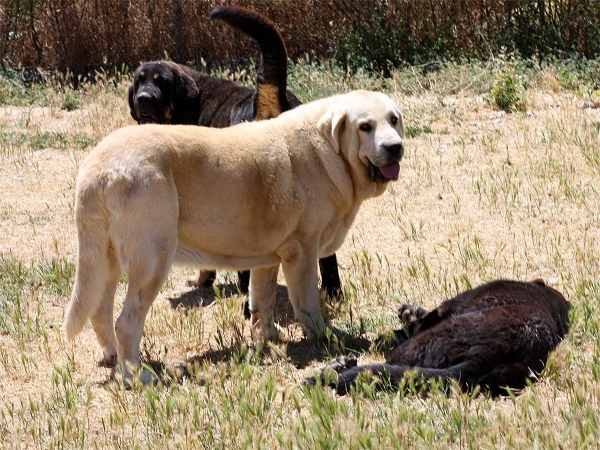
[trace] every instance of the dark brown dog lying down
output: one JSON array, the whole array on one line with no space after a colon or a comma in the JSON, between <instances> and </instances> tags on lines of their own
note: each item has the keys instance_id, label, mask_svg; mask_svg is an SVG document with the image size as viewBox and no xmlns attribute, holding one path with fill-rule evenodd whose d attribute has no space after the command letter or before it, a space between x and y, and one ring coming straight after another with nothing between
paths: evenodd
<instances>
[{"instance_id":1,"label":"dark brown dog lying down","mask_svg":"<svg viewBox=\"0 0 600 450\"><path fill-rule=\"evenodd\" d=\"M219 128L228 127L242 122L264 120L276 117L281 113L296 107L301 103L292 92L286 90L288 58L284 42L274 23L257 12L234 6L224 6L213 9L209 18L223 21L253 38L259 45L261 52L260 65L257 70L257 89L247 88L229 80L208 76L188 67L167 61L146 62L136 69L133 82L128 93L131 116L140 124L151 123L165 124L196 125ZM339 298L342 294L336 258L335 254L319 260L323 293ZM208 286L213 283L215 272L203 270L194 284ZM249 271L239 272L239 288L242 293L248 293L249 281Z\"/></svg>"},{"instance_id":2,"label":"dark brown dog lying down","mask_svg":"<svg viewBox=\"0 0 600 450\"><path fill-rule=\"evenodd\" d=\"M328 364L319 376L322 380L337 389L338 394L348 393L360 372L368 371L396 389L409 373L415 374L415 380L439 379L444 380L457 380L463 388L468 389L478 386L494 395L506 394L506 388L521 389L525 387L528 380L541 372L551 351L557 346L568 331L568 316L570 304L558 291L548 286L541 279L527 283L502 280L491 282L465 292L443 303L436 309L430 312L414 306L402 305L397 313L404 324L403 330L394 331L397 347L388 355L384 364L357 366L356 357L341 357ZM318 381L314 378L307 378L302 383L312 385Z\"/></svg>"}]
</instances>

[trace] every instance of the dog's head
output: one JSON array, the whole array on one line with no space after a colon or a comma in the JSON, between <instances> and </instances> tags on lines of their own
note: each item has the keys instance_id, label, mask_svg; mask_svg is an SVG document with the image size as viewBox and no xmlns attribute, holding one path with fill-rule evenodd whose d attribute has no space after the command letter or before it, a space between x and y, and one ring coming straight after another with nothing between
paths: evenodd
<instances>
[{"instance_id":1,"label":"dog's head","mask_svg":"<svg viewBox=\"0 0 600 450\"><path fill-rule=\"evenodd\" d=\"M167 61L155 61L145 63L138 67L134 73L134 79L129 88L129 101L131 117L139 123L180 124L196 124L198 118L199 90L195 82L183 66Z\"/></svg>"},{"instance_id":2,"label":"dog's head","mask_svg":"<svg viewBox=\"0 0 600 450\"><path fill-rule=\"evenodd\" d=\"M381 93L362 91L355 91L339 97L340 101L333 104L319 121L317 126L321 132L336 152L343 154L356 174L364 179L377 184L379 193L383 192L387 183L398 178L399 172L399 162L402 158L404 153L404 145L403 141L404 131L402 115L399 109L389 97Z\"/></svg>"},{"instance_id":3,"label":"dog's head","mask_svg":"<svg viewBox=\"0 0 600 450\"><path fill-rule=\"evenodd\" d=\"M547 308L552 312L552 316L561 334L560 335L561 339L568 331L569 327L569 312L571 308L570 302L565 298L561 292L546 284L543 279L537 279L529 283L540 289L545 298Z\"/></svg>"}]
</instances>

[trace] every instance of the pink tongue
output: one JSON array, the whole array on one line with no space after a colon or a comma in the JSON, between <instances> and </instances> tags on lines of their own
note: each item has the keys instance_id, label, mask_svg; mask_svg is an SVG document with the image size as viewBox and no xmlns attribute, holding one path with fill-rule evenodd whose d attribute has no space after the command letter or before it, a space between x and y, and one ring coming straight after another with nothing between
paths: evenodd
<instances>
[{"instance_id":1,"label":"pink tongue","mask_svg":"<svg viewBox=\"0 0 600 450\"><path fill-rule=\"evenodd\" d=\"M378 168L380 171L385 178L390 179L394 178L398 178L399 172L400 167L398 162L393 162L391 163L386 165Z\"/></svg>"}]
</instances>

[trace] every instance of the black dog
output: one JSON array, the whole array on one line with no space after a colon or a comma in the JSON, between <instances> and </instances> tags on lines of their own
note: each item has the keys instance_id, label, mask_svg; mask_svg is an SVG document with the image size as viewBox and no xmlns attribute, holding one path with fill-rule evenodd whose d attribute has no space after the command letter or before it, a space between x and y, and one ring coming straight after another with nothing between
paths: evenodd
<instances>
[{"instance_id":1,"label":"black dog","mask_svg":"<svg viewBox=\"0 0 600 450\"><path fill-rule=\"evenodd\" d=\"M568 316L570 304L559 292L539 280L527 283L502 280L489 283L463 293L443 303L436 309L430 312L410 305L402 305L397 313L404 324L403 329L394 332L397 346L388 356L384 364L357 366L355 357L342 357L327 365L319 377L342 394L348 393L360 372L367 371L388 382L391 387L398 387L408 373L414 373L417 380L438 379L445 380L456 379L462 387L467 389L478 386L494 395L506 394L506 388L521 389L525 387L528 379L541 372L549 354L559 343L568 331ZM315 378L306 378L303 383L310 385L317 383ZM338 373L336 382L332 376L331 371Z\"/></svg>"},{"instance_id":2,"label":"black dog","mask_svg":"<svg viewBox=\"0 0 600 450\"><path fill-rule=\"evenodd\" d=\"M281 36L275 25L267 18L253 11L233 6L224 6L213 9L209 18L222 20L256 40L261 50L261 61L257 73L257 88L253 89L241 86L231 81L205 75L188 67L165 61L146 62L136 69L133 83L129 88L129 101L131 116L139 123L186 124L223 128L245 121L272 119L285 111L298 106L301 102L287 89L287 52ZM341 298L342 294L336 258L335 254L319 261L323 291L330 296ZM196 284L209 286L214 282L215 271L201 271ZM240 292L248 293L249 271L239 272Z\"/></svg>"}]
</instances>

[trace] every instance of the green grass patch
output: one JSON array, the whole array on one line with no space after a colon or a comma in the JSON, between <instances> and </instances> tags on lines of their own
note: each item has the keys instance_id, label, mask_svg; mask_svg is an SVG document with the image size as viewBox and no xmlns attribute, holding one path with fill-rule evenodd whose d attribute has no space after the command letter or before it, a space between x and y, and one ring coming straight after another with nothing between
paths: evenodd
<instances>
[{"instance_id":1,"label":"green grass patch","mask_svg":"<svg viewBox=\"0 0 600 450\"><path fill-rule=\"evenodd\" d=\"M68 111L73 111L79 109L83 106L83 101L80 95L68 89L62 96L61 109Z\"/></svg>"},{"instance_id":2,"label":"green grass patch","mask_svg":"<svg viewBox=\"0 0 600 450\"><path fill-rule=\"evenodd\" d=\"M22 261L2 258L0 262L0 333L10 336L22 344L32 339L39 338L44 332L46 325L43 315L43 296L48 295L67 296L73 283L74 265L62 258L34 264L27 264Z\"/></svg>"},{"instance_id":3,"label":"green grass patch","mask_svg":"<svg viewBox=\"0 0 600 450\"><path fill-rule=\"evenodd\" d=\"M96 140L84 134L68 134L60 132L41 132L33 133L23 132L5 131L0 134L0 147L6 152L17 151L26 148L34 150L55 149L66 149L75 148L82 149L96 145Z\"/></svg>"},{"instance_id":4,"label":"green grass patch","mask_svg":"<svg viewBox=\"0 0 600 450\"><path fill-rule=\"evenodd\" d=\"M428 125L421 126L419 125L407 125L405 128L405 136L408 138L414 138L420 135L425 133L428 134L433 133L433 132L432 128Z\"/></svg>"}]
</instances>

